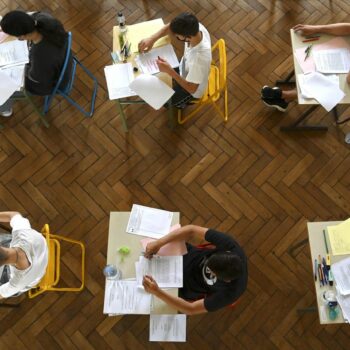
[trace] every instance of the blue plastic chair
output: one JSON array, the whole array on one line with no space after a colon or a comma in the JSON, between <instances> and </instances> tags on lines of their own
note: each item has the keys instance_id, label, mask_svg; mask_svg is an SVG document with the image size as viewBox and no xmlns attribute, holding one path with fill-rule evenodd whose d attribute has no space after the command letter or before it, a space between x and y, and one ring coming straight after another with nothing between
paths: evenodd
<instances>
[{"instance_id":1,"label":"blue plastic chair","mask_svg":"<svg viewBox=\"0 0 350 350\"><path fill-rule=\"evenodd\" d=\"M68 42L66 54L65 61L58 80L55 87L50 95L45 96L44 101L43 116L48 112L51 102L56 95L59 95L63 97L80 111L87 117L92 117L94 110L97 91L98 84L97 80L93 74L73 55L71 51L72 41L72 35L70 31L68 34ZM86 110L70 97L70 93L72 92L74 84L76 74L77 66L80 66L85 73L90 77L93 82L93 86L89 110ZM62 88L61 84L65 77L66 72L69 67L69 64L71 64L71 70L69 80Z\"/></svg>"}]
</instances>

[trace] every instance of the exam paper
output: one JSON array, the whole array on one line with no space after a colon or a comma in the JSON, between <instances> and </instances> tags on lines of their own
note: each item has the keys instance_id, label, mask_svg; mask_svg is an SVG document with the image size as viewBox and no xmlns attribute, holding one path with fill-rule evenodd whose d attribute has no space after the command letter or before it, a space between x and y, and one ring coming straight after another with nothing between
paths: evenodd
<instances>
[{"instance_id":1,"label":"exam paper","mask_svg":"<svg viewBox=\"0 0 350 350\"><path fill-rule=\"evenodd\" d=\"M350 295L345 296L340 293L338 289L339 288L336 288L337 292L336 298L341 309L343 316L344 320L345 320L348 322L350 322Z\"/></svg>"},{"instance_id":2,"label":"exam paper","mask_svg":"<svg viewBox=\"0 0 350 350\"><path fill-rule=\"evenodd\" d=\"M20 86L13 81L9 76L2 71L0 69L0 105L4 104L15 91L19 89Z\"/></svg>"},{"instance_id":3,"label":"exam paper","mask_svg":"<svg viewBox=\"0 0 350 350\"><path fill-rule=\"evenodd\" d=\"M126 232L130 233L154 238L158 239L167 234L170 230L171 222L173 217L173 213L168 211L148 207L134 204L131 211L127 227Z\"/></svg>"},{"instance_id":4,"label":"exam paper","mask_svg":"<svg viewBox=\"0 0 350 350\"><path fill-rule=\"evenodd\" d=\"M300 48L296 49L294 53L301 68L304 74L305 74L316 71L315 70L315 63L311 53L307 59L305 59L306 56L305 49L308 47L307 46Z\"/></svg>"},{"instance_id":5,"label":"exam paper","mask_svg":"<svg viewBox=\"0 0 350 350\"><path fill-rule=\"evenodd\" d=\"M308 88L309 79L313 77L313 74L298 74L297 77L298 81L298 85L302 94L304 98L314 98L313 95L313 91L309 91L310 87ZM333 84L337 86L339 86L339 76L334 74L332 75L327 75L326 78Z\"/></svg>"},{"instance_id":6,"label":"exam paper","mask_svg":"<svg viewBox=\"0 0 350 350\"><path fill-rule=\"evenodd\" d=\"M183 286L183 260L182 256L155 256L151 259L148 259L142 256L141 255L138 262L135 263L137 286L142 287L142 280L145 275L149 275L153 277L157 283L160 288L179 288Z\"/></svg>"},{"instance_id":7,"label":"exam paper","mask_svg":"<svg viewBox=\"0 0 350 350\"><path fill-rule=\"evenodd\" d=\"M151 294L147 293L142 289L137 287L136 281L122 280L110 280L106 279L104 306L103 313L108 314L150 314L151 298Z\"/></svg>"},{"instance_id":8,"label":"exam paper","mask_svg":"<svg viewBox=\"0 0 350 350\"><path fill-rule=\"evenodd\" d=\"M29 54L27 45L27 41L13 40L8 42L2 43L0 45L0 66L24 64L29 62Z\"/></svg>"},{"instance_id":9,"label":"exam paper","mask_svg":"<svg viewBox=\"0 0 350 350\"><path fill-rule=\"evenodd\" d=\"M340 293L344 295L350 294L350 258L347 258L332 264L331 269L335 281Z\"/></svg>"},{"instance_id":10,"label":"exam paper","mask_svg":"<svg viewBox=\"0 0 350 350\"><path fill-rule=\"evenodd\" d=\"M150 326L149 341L163 341L182 342L186 342L186 315L150 315Z\"/></svg>"},{"instance_id":11,"label":"exam paper","mask_svg":"<svg viewBox=\"0 0 350 350\"><path fill-rule=\"evenodd\" d=\"M147 103L152 107L157 110L161 108L171 97L175 92L174 90L161 80L158 77L147 74L141 74L130 84L130 88L134 91Z\"/></svg>"},{"instance_id":12,"label":"exam paper","mask_svg":"<svg viewBox=\"0 0 350 350\"><path fill-rule=\"evenodd\" d=\"M136 56L135 60L141 71L146 74L154 74L160 72L156 61L158 58L158 56L166 60L170 64L172 68L179 67L179 62L172 45L170 44L156 48L154 48L150 51Z\"/></svg>"},{"instance_id":13,"label":"exam paper","mask_svg":"<svg viewBox=\"0 0 350 350\"><path fill-rule=\"evenodd\" d=\"M343 91L339 87L339 78L337 82L334 78L330 78L318 72L313 72L304 77L303 86L304 91L308 96L316 99L328 112L334 108L343 98L345 95Z\"/></svg>"},{"instance_id":14,"label":"exam paper","mask_svg":"<svg viewBox=\"0 0 350 350\"><path fill-rule=\"evenodd\" d=\"M328 226L327 228L331 247L333 256L334 255L341 255L350 254L350 219L349 219L335 226Z\"/></svg>"},{"instance_id":15,"label":"exam paper","mask_svg":"<svg viewBox=\"0 0 350 350\"><path fill-rule=\"evenodd\" d=\"M340 49L319 50L315 50L312 54L315 61L316 70L322 73L348 73L350 69L350 50L345 48L338 48Z\"/></svg>"},{"instance_id":16,"label":"exam paper","mask_svg":"<svg viewBox=\"0 0 350 350\"><path fill-rule=\"evenodd\" d=\"M14 66L6 67L8 66L2 67L0 71L7 75L19 88L24 86L24 79L25 69L25 65L18 65Z\"/></svg>"},{"instance_id":17,"label":"exam paper","mask_svg":"<svg viewBox=\"0 0 350 350\"><path fill-rule=\"evenodd\" d=\"M134 75L133 70L131 63L126 63L124 64L118 64L107 66L104 69L108 89L109 99L112 100L126 97L135 96L136 94L129 86L134 79Z\"/></svg>"}]
</instances>

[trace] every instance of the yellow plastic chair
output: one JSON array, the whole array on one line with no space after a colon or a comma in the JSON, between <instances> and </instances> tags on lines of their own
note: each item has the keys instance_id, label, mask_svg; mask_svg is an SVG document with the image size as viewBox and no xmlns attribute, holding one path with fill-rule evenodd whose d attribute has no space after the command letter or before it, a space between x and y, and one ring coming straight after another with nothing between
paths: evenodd
<instances>
[{"instance_id":1,"label":"yellow plastic chair","mask_svg":"<svg viewBox=\"0 0 350 350\"><path fill-rule=\"evenodd\" d=\"M81 291L84 287L85 275L85 247L82 242L72 239L56 235L51 234L49 229L49 225L45 224L42 230L42 233L46 240L48 248L48 265L44 276L37 286L32 289L28 291L29 298L33 298L46 291L73 292L77 292ZM60 253L61 251L60 241L64 241L79 245L81 249L81 283L80 287L56 287L59 282L60 278L60 269L61 257Z\"/></svg>"},{"instance_id":2,"label":"yellow plastic chair","mask_svg":"<svg viewBox=\"0 0 350 350\"><path fill-rule=\"evenodd\" d=\"M178 123L183 124L199 112L200 109L205 105L209 104L213 105L216 110L224 120L226 123L228 119L228 103L227 80L226 55L226 50L225 43L224 39L219 39L213 47L212 45L212 51L213 57L218 54L218 65L213 61L211 65L207 88L202 98L198 100L192 101L191 100L191 104L195 104L197 106L186 116L184 116L181 109L178 110ZM222 94L224 97L224 111L222 111L216 103L220 98ZM216 53L215 51L219 51Z\"/></svg>"}]
</instances>

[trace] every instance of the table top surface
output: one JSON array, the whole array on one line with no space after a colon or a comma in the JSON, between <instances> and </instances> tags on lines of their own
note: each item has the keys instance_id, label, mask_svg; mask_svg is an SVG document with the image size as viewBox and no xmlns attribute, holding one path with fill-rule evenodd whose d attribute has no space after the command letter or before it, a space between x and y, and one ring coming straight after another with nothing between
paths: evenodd
<instances>
[{"instance_id":1,"label":"table top surface","mask_svg":"<svg viewBox=\"0 0 350 350\"><path fill-rule=\"evenodd\" d=\"M335 37L335 36L325 34L321 34L319 40L310 42L301 42L306 39L292 29L290 31L291 37L292 49L296 81L298 94L298 104L320 104L314 99L305 99L302 95L298 83L297 75L303 73L301 68L294 53L296 49L306 47L311 44L315 46L322 43L326 42ZM338 74L340 87L344 91L345 95L344 98L340 102L340 104L350 104L350 89L349 85L346 81L347 74ZM343 38L350 43L350 37L343 36Z\"/></svg>"},{"instance_id":2,"label":"table top surface","mask_svg":"<svg viewBox=\"0 0 350 350\"><path fill-rule=\"evenodd\" d=\"M140 242L145 236L136 235L127 233L126 230L130 214L130 212L111 212L110 216L107 253L107 264L114 264L121 270L123 279L136 277L135 272L135 262L138 261L142 251L142 246ZM173 314L178 312L164 303L159 298L154 298L154 305L152 314ZM123 246L130 248L130 253L122 259L122 257L117 250ZM173 213L172 225L179 223L180 216L178 212ZM178 293L178 288L172 288L167 290L170 294L177 295Z\"/></svg>"},{"instance_id":3,"label":"table top surface","mask_svg":"<svg viewBox=\"0 0 350 350\"><path fill-rule=\"evenodd\" d=\"M327 231L327 227L341 223L341 221L331 221L327 222L307 222L310 249L311 253L312 271L314 271L314 260L318 259L318 255L321 255L321 257L326 257L326 250L324 241L323 230ZM336 320L330 320L327 315L327 310L324 302L322 296L323 293L328 290L335 290L335 285L331 286L327 285L320 287L318 278L316 283L315 281L315 288L317 300L317 304L320 322L322 324L345 323L340 307L338 305L339 314ZM328 235L326 235L328 248L330 254L331 264L341 260L349 256L350 255L341 255L333 256L331 252L331 248L329 240Z\"/></svg>"}]
</instances>

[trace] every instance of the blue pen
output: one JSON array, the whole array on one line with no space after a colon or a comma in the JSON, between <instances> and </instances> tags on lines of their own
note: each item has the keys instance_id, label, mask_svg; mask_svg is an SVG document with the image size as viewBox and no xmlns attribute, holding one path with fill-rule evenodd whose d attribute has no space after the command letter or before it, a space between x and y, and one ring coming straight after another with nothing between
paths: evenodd
<instances>
[{"instance_id":1,"label":"blue pen","mask_svg":"<svg viewBox=\"0 0 350 350\"><path fill-rule=\"evenodd\" d=\"M327 267L325 258L323 256L322 261L322 267L324 276L325 284L328 284L329 277L328 276L328 269Z\"/></svg>"}]
</instances>

